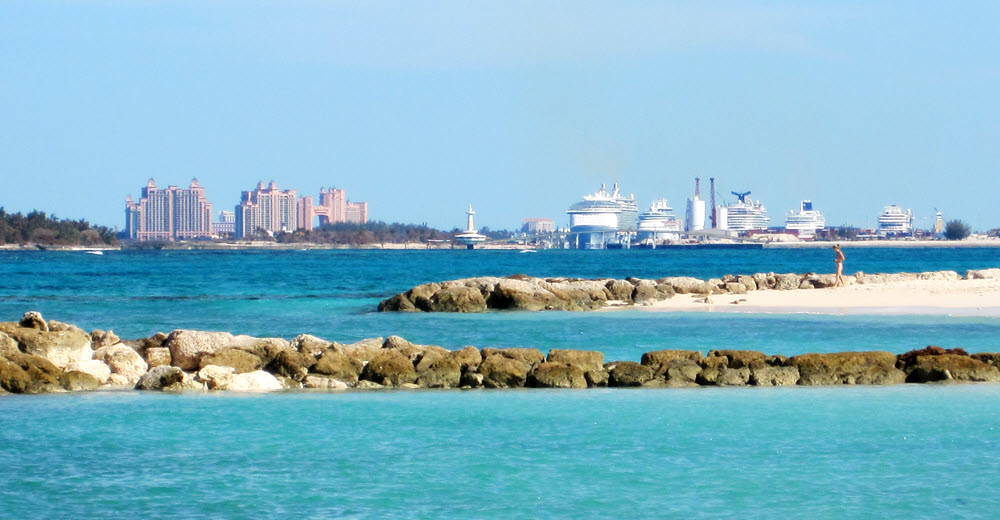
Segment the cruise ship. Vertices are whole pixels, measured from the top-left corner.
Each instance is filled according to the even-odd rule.
[[[770,221],[765,206],[759,201],[754,201],[746,197],[752,193],[748,191],[743,193],[730,192],[739,199],[734,205],[718,207],[717,216],[720,223],[719,228],[734,231],[766,230]]]
[[[622,247],[629,244],[631,235],[637,228],[638,212],[634,194],[627,197],[622,196],[616,182],[612,192],[606,191],[606,185],[602,184],[600,190],[590,195],[585,195],[581,201],[572,205],[567,211],[570,217],[571,246],[580,249],[603,249],[609,245]]]
[[[883,237],[890,236],[898,236],[911,234],[913,230],[913,218],[912,211],[908,209],[904,210],[896,205],[885,206],[883,212],[878,218],[879,227],[878,234]]]
[[[813,209],[813,203],[809,200],[802,200],[800,203],[800,210],[797,212],[790,211],[786,216],[786,223],[785,227],[786,231],[795,233],[798,237],[807,239],[815,237],[816,231],[825,229],[825,217],[817,210]]]
[[[653,202],[648,210],[640,214],[638,218],[636,241],[640,247],[654,248],[666,241],[679,239],[681,230],[680,222],[673,212],[666,199],[660,198]]]

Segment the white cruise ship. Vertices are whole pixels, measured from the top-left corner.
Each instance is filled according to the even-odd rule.
[[[904,210],[896,205],[885,206],[883,212],[878,218],[879,227],[878,234],[883,237],[905,235],[911,234],[913,230],[913,218],[912,211],[908,209]]]
[[[748,191],[743,193],[730,192],[739,199],[734,205],[719,207],[717,214],[721,229],[737,231],[766,230],[770,221],[765,206],[759,201],[754,201],[746,197],[752,193]]]
[[[816,231],[825,229],[825,218],[819,211],[814,209],[811,200],[802,200],[800,203],[800,210],[797,212],[790,211],[786,216],[786,222],[785,229],[789,232],[795,232],[798,237],[807,239],[815,237]]]
[[[612,192],[608,192],[603,183],[600,190],[592,194],[583,196],[583,200],[572,205],[567,211],[570,217],[570,233],[575,237],[576,247],[583,249],[601,249],[614,240],[616,244],[621,244],[618,234],[626,235],[637,230],[638,212],[634,194],[627,197],[621,196],[616,182]]]
[[[669,240],[676,240],[680,238],[681,227],[680,223],[666,199],[660,198],[653,202],[648,210],[639,215],[638,220],[636,240],[640,246],[650,248]]]

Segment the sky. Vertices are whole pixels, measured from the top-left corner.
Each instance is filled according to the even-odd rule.
[[[567,207],[606,182],[635,195],[641,210],[662,196],[682,215],[696,177],[716,179],[719,203],[735,202],[732,192],[749,191],[768,208],[772,225],[784,224],[784,214],[809,198],[833,226],[874,227],[884,205],[912,208],[917,227],[931,228],[935,208],[980,230],[1000,227],[1000,30],[1000,2],[760,1],[484,1],[295,1],[8,0],[0,3],[0,203],[8,212],[32,210],[124,228],[124,203],[152,178],[161,186],[201,182],[216,212],[230,209],[261,180],[317,198],[321,187],[343,188],[350,200],[368,202],[370,220],[426,224],[443,229],[464,227],[467,206],[475,207],[478,227],[519,230],[523,218],[547,217],[568,226]]]

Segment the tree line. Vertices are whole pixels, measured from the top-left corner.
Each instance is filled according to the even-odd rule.
[[[424,224],[387,223],[380,221],[371,221],[364,223],[333,223],[324,225],[312,230],[297,230],[293,232],[279,232],[274,235],[274,240],[280,243],[305,243],[355,245],[361,245],[387,243],[420,243],[434,241],[451,241],[453,236],[463,232],[457,228],[450,231],[437,230]],[[506,231],[494,231],[484,228],[479,232],[491,238],[507,238],[511,234]]]
[[[90,246],[115,245],[119,243],[115,231],[103,226],[93,226],[84,220],[61,219],[36,210],[25,214],[19,213],[9,213],[0,206],[0,244],[27,244],[31,243],[43,245]]]

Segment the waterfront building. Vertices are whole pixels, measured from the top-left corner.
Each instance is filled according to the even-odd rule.
[[[135,201],[129,196],[126,201],[126,234],[131,239],[141,241],[169,241],[189,239],[208,239],[212,237],[211,217],[212,207],[205,197],[205,189],[199,185],[197,179],[193,179],[187,190],[172,185],[165,188],[158,188],[154,180],[150,179],[142,190],[139,201]]]
[[[533,235],[539,234],[554,233],[555,229],[554,221],[549,218],[526,218],[522,220],[522,232]]]
[[[235,207],[235,234],[237,238],[253,237],[257,232],[262,230],[271,233],[282,231],[292,231],[298,228],[298,198],[295,190],[279,191],[276,182],[272,181],[266,188],[263,182],[259,182],[254,191],[246,191],[242,193],[240,204]]]
[[[885,206],[883,212],[878,218],[879,227],[878,230],[878,235],[882,237],[897,236],[902,236],[912,234],[913,228],[913,217],[912,210],[905,210],[895,205]]]
[[[626,197],[621,194],[616,182],[611,193],[607,192],[604,183],[599,191],[583,197],[583,200],[572,205],[567,211],[570,217],[571,247],[582,249],[602,249],[609,246],[626,247],[630,244],[631,235],[637,230],[638,212],[634,194]]]
[[[704,229],[706,210],[706,202],[700,197],[700,178],[696,178],[695,192],[693,197],[687,199],[685,215],[685,232],[700,231]]]
[[[814,209],[811,200],[802,200],[800,203],[800,209],[798,213],[790,211],[786,216],[786,223],[785,228],[787,232],[794,233],[800,238],[810,239],[815,237],[817,231],[825,229],[825,218],[819,211]]]
[[[235,231],[235,211],[220,211],[215,222],[212,223],[213,234],[217,237],[230,237],[234,235]]]
[[[298,221],[298,228],[309,230],[314,229],[314,219],[318,217],[320,225],[345,222],[364,223],[368,221],[368,207],[367,202],[352,202],[347,200],[345,190],[334,188],[326,188],[320,190],[319,205],[315,204],[313,196],[304,196],[299,200]]]

